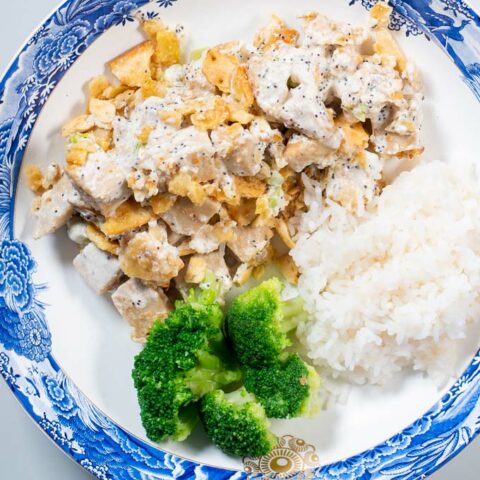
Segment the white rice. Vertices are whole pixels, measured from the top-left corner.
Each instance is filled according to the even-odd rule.
[[[428,373],[440,383],[453,374],[458,340],[465,337],[468,324],[480,317],[480,195],[479,184],[472,168],[457,167],[434,162],[400,175],[367,210],[362,218],[354,217],[336,203],[325,204],[320,191],[310,184],[308,198],[310,210],[303,222],[302,233],[292,255],[302,273],[298,288],[312,317],[298,328],[298,336],[312,361],[333,378],[340,378],[356,383],[383,383],[404,367],[409,366]]]

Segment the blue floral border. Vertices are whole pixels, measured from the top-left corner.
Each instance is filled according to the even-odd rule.
[[[99,411],[64,374],[51,355],[51,339],[45,317],[44,306],[40,301],[42,286],[33,282],[36,265],[27,246],[13,238],[13,210],[18,175],[27,142],[39,114],[49,96],[66,71],[91,43],[108,28],[134,21],[132,11],[147,4],[149,0],[67,0],[33,35],[0,82],[0,372],[23,406],[40,426],[63,450],[94,475],[103,480],[187,479],[216,480],[238,480],[247,478],[247,474],[194,463],[161,451],[127,433]],[[402,432],[377,447],[344,461],[318,468],[314,473],[314,478],[329,480],[419,479],[433,472],[465,447],[480,432],[480,352],[462,376],[445,396],[426,414]],[[408,36],[423,33],[437,42],[458,66],[465,81],[480,102],[480,60],[475,52],[480,51],[480,17],[461,0],[390,0],[396,11],[390,28],[404,31]],[[178,0],[156,0],[157,9],[173,7]],[[360,3],[368,9],[374,4],[374,0],[349,0],[350,4]],[[144,14],[151,18],[157,16],[159,11],[152,8]]]

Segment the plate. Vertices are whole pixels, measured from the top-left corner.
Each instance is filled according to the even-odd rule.
[[[43,166],[63,159],[63,141],[57,132],[66,119],[82,110],[85,81],[104,70],[105,62],[141,40],[137,18],[160,16],[169,22],[186,24],[191,46],[196,48],[231,39],[248,39],[274,12],[290,21],[300,14],[313,9],[339,19],[361,22],[374,0],[248,0],[227,2],[218,0],[68,0],[32,35],[0,83],[0,372],[32,418],[72,458],[100,479],[242,479],[246,478],[391,479],[414,479],[429,475],[465,447],[480,432],[480,358],[476,331],[462,345],[458,371],[464,374],[441,390],[422,376],[409,371],[384,387],[353,387],[347,403],[330,408],[311,421],[297,420],[273,424],[280,443],[268,457],[239,461],[223,455],[209,443],[200,429],[186,443],[154,445],[146,439],[139,419],[138,408],[130,376],[133,358],[140,348],[129,339],[129,329],[106,299],[93,295],[70,266],[76,250],[63,233],[33,242],[30,212],[31,195],[22,180],[21,169],[26,162]],[[480,17],[461,0],[392,0],[395,11],[391,25],[404,49],[417,63],[425,75],[426,95],[424,135],[428,158],[446,160],[459,156],[472,157],[477,154],[478,121],[480,94]]]

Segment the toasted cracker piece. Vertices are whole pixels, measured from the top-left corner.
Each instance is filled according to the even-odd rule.
[[[150,39],[150,40],[155,41],[157,33],[165,29],[165,25],[163,21],[162,20],[158,18],[153,18],[155,19],[149,19],[142,22],[141,26]]]
[[[149,79],[142,85],[141,90],[142,95],[144,99],[146,99],[153,96],[158,97],[165,97],[165,85],[161,82],[153,79]]]
[[[96,127],[92,132],[96,142],[104,151],[108,151],[112,147],[113,137],[113,132],[111,129],[107,129]]]
[[[132,89],[128,89],[111,98],[112,101],[117,111],[121,110],[127,107],[131,107],[134,103],[136,99],[136,94],[137,90]]]
[[[166,124],[178,129],[180,128],[183,122],[184,118],[183,112],[177,111],[160,110],[157,114],[161,121]]]
[[[255,266],[252,272],[252,275],[255,280],[258,280],[264,276],[266,269],[265,265],[263,264],[261,265],[259,265]]]
[[[396,69],[401,73],[406,69],[407,59],[402,50],[390,32],[386,28],[376,31],[376,39],[374,45],[374,49],[375,53],[382,55],[388,55],[393,56],[396,60]]]
[[[135,92],[135,90],[131,90],[128,86],[124,85],[110,85],[104,90],[103,94],[103,98],[107,100],[112,100],[116,98],[120,95],[126,92],[126,91]]]
[[[259,198],[265,194],[266,190],[266,186],[265,182],[260,179],[256,177],[242,177],[234,176],[234,182],[236,193],[241,197],[250,199],[255,198]]]
[[[155,37],[156,43],[154,62],[164,67],[168,67],[180,63],[181,55],[180,42],[175,32],[165,28],[157,32]]]
[[[233,55],[226,53],[222,53],[219,48],[213,48],[208,51],[202,67],[202,71],[209,82],[216,86],[220,90],[224,93],[232,93],[234,99],[247,109],[253,105],[254,101],[253,91],[249,81],[247,71],[245,67],[240,65],[238,59]]]
[[[244,109],[242,105],[235,103],[228,103],[227,105],[229,112],[228,121],[243,125],[247,125],[253,121],[255,117]]]
[[[113,255],[118,256],[120,247],[118,243],[110,241],[104,234],[93,225],[89,224],[86,228],[85,232],[88,239],[93,243],[101,250],[105,251]]]
[[[220,301],[224,294],[229,291],[232,285],[232,280],[229,269],[225,261],[223,252],[219,250],[206,254],[193,255],[189,261],[189,267],[183,271],[182,276],[177,281],[177,286],[185,292],[188,291],[189,284],[197,284],[210,281],[210,275],[213,275],[219,282],[220,291],[218,300]]]
[[[43,185],[44,181],[44,177],[39,167],[35,165],[30,164],[25,166],[25,175],[27,179],[28,184],[31,191],[37,194],[42,194],[45,190]]]
[[[232,84],[232,80],[239,65],[238,59],[233,55],[221,53],[218,49],[212,47],[207,53],[202,67],[202,71],[208,81],[224,93],[230,93]]]
[[[247,109],[253,106],[254,102],[254,96],[252,87],[249,81],[247,71],[245,67],[239,66],[234,73],[233,78],[231,92],[236,101],[237,101]]]
[[[147,144],[150,134],[155,130],[155,126],[153,125],[146,125],[142,127],[142,128],[136,135],[137,138],[139,142],[143,144]]]
[[[115,104],[111,101],[107,100],[103,100],[96,98],[92,98],[89,103],[89,112],[94,116],[96,124],[102,127],[110,127],[115,117],[116,113],[116,109]]]
[[[176,196],[169,194],[165,193],[161,193],[153,197],[149,200],[152,210],[155,215],[161,215],[165,213],[172,208],[176,200]]]
[[[180,256],[181,257],[185,257],[190,256],[196,253],[196,250],[194,249],[190,246],[188,241],[185,241],[178,245],[178,252]]]
[[[180,63],[181,55],[180,42],[175,32],[166,27],[162,20],[158,19],[151,19],[143,22],[142,27],[152,41],[155,45],[155,53],[153,57],[154,62],[164,67],[168,67],[172,65]]]
[[[296,45],[299,37],[299,32],[286,26],[282,19],[275,15],[273,15],[268,25],[257,33],[254,38],[254,46],[259,49],[266,50],[281,41],[288,44]]]
[[[255,220],[256,216],[256,199],[252,198],[253,199],[243,199],[239,205],[226,205],[227,210],[232,219],[235,220],[240,227],[244,227],[249,225]]]
[[[190,119],[193,125],[202,130],[212,130],[218,126],[226,122],[230,115],[229,109],[225,101],[220,97],[215,97],[213,101],[209,104],[204,105],[199,108],[199,110],[192,114]]]
[[[190,283],[198,284],[202,282],[207,272],[207,263],[203,257],[197,255],[192,257],[189,262],[185,276],[185,282]]]
[[[69,144],[67,153],[66,157],[67,171],[72,168],[79,167],[83,166],[86,162],[89,154],[95,152],[98,148],[92,138],[88,137],[76,139]]]
[[[370,10],[369,14],[371,19],[372,19],[376,22],[375,28],[387,28],[389,24],[390,20],[390,16],[393,10],[387,3],[381,2],[376,3]]]
[[[152,41],[146,41],[136,46],[109,62],[109,66],[113,74],[124,84],[130,87],[140,87],[153,78],[152,77],[150,63],[155,50],[154,45]]]
[[[85,133],[89,131],[95,127],[95,122],[93,116],[85,114],[75,117],[62,127],[62,137],[67,138],[76,133]]]
[[[46,191],[51,189],[62,177],[62,170],[59,165],[55,164],[49,165],[45,175],[42,172],[38,166],[29,164],[25,168],[25,175],[30,188],[35,194],[42,194]]]
[[[293,239],[292,238],[288,228],[288,226],[284,219],[279,218],[276,222],[276,230],[278,234],[282,240],[289,249],[293,249],[296,245]]]
[[[176,195],[189,198],[194,204],[198,205],[202,205],[206,198],[206,193],[202,186],[197,182],[193,180],[189,174],[185,173],[179,173],[169,182],[168,187],[170,193]]]
[[[167,241],[161,241],[149,232],[140,232],[135,235],[122,250],[120,254],[120,262],[122,270],[130,277],[137,278],[148,282],[152,282],[163,287],[168,287],[170,280],[176,277],[184,265],[179,255],[177,248],[169,245]]]
[[[238,267],[233,279],[233,283],[237,286],[241,286],[245,284],[251,278],[253,271],[254,267],[244,263],[245,264],[242,264]]]
[[[110,83],[106,76],[102,75],[95,77],[89,82],[88,87],[89,93],[91,98],[104,99],[104,93],[107,88],[110,87]]]
[[[369,141],[369,134],[365,130],[361,122],[357,122],[352,124],[347,120],[345,116],[341,115],[334,121],[343,131],[344,135],[344,139],[340,148],[341,151],[348,154],[352,154],[359,151],[364,150],[368,147]]]
[[[236,196],[229,196],[220,188],[216,185],[208,184],[204,186],[206,192],[208,196],[217,201],[221,203],[226,203],[230,205],[238,205],[238,200]]]
[[[151,220],[152,216],[151,212],[147,209],[143,207],[132,199],[131,198],[118,207],[114,215],[106,219],[104,223],[100,225],[100,229],[106,236],[113,236],[125,233],[140,227],[146,224]]]
[[[218,223],[213,225],[212,232],[213,237],[221,244],[231,241],[235,238],[235,230],[234,230],[236,226],[235,222]]]
[[[67,166],[66,167],[66,171],[68,171],[72,168],[84,166],[86,162],[88,157],[88,151],[87,151],[76,146],[72,148],[67,152],[66,159]]]
[[[277,259],[280,270],[285,279],[290,283],[294,285],[298,284],[300,273],[293,259],[289,254],[286,254]]]

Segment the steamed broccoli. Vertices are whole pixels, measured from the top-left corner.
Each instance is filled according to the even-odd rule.
[[[288,301],[282,301],[281,294],[283,285],[276,277],[264,282],[260,285],[242,294],[234,300],[229,311],[227,322],[228,333],[231,339],[236,353],[240,361],[244,365],[255,368],[259,368],[275,364],[285,348],[292,345],[286,334],[295,328],[300,320],[305,314],[302,301],[299,297]]]
[[[320,379],[316,371],[302,360],[298,354],[287,354],[274,365],[259,369],[245,368],[245,386],[248,391],[254,394],[265,409],[268,418],[288,418],[313,415],[318,407],[317,392],[320,385]]]
[[[269,431],[269,422],[261,405],[242,387],[241,389],[227,395],[221,390],[217,390],[208,394],[202,399],[200,411],[202,422],[208,435],[215,445],[228,454],[241,457],[258,457],[269,453],[277,443],[277,437]]]
[[[216,295],[212,290],[205,290],[199,294],[191,293],[187,302],[177,302],[175,310],[171,313],[165,322],[157,321],[149,334],[144,350],[136,357],[132,374],[137,391],[142,421],[148,437],[152,440],[158,442],[170,437],[175,440],[181,441],[187,438],[198,421],[198,416],[195,404],[204,394],[221,387],[233,384],[241,379],[241,373],[230,360],[226,351],[222,330],[224,317],[220,305],[215,301]]]

